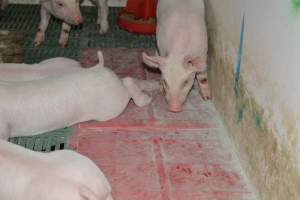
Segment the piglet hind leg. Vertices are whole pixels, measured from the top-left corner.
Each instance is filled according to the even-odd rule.
[[[133,78],[127,77],[122,79],[124,84],[128,91],[135,104],[140,107],[146,106],[147,105],[151,102],[152,98],[148,95],[142,91],[142,90],[137,84],[134,80]]]
[[[70,25],[64,22],[62,23],[62,27],[59,40],[59,46],[62,48],[64,48],[67,44],[69,37],[69,35],[71,27]]]
[[[197,81],[199,85],[200,91],[200,93],[203,99],[204,100],[206,101],[211,99],[211,93],[208,81],[207,71],[203,71],[205,72],[200,72],[196,74]]]

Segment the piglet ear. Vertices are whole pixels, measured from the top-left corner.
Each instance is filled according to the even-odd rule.
[[[162,68],[165,64],[165,58],[164,58],[160,56],[149,56],[145,53],[143,52],[142,54],[143,62],[149,66],[155,68]]]
[[[184,66],[186,69],[190,69],[196,72],[202,72],[206,70],[206,63],[205,58],[204,58],[200,56],[193,57],[191,56],[186,56],[184,59]]]
[[[102,51],[99,50],[97,53],[99,62],[98,61],[99,66],[104,67],[104,59]]]

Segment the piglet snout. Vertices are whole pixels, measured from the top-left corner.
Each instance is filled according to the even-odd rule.
[[[181,112],[182,110],[182,106],[179,104],[170,104],[169,109],[170,112]]]
[[[76,15],[74,18],[74,20],[76,23],[77,24],[81,24],[83,21],[83,17],[80,15]]]

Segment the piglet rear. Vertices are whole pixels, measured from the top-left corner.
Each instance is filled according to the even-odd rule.
[[[42,79],[23,82],[14,82],[0,81],[0,95],[1,99],[0,106],[0,137],[7,139],[8,137],[27,136],[33,135],[61,128],[72,125],[76,123],[92,120],[105,121],[115,118],[122,113],[131,98],[139,106],[144,106],[150,103],[151,97],[144,93],[135,80],[129,77],[121,79],[112,71],[104,66],[103,55],[99,51],[99,64],[92,68],[80,70],[75,72]]]

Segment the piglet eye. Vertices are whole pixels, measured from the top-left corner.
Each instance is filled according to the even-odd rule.
[[[57,2],[57,5],[61,7],[63,7],[63,3],[59,2]]]
[[[186,87],[189,82],[186,80],[185,82],[184,80],[183,87]]]

